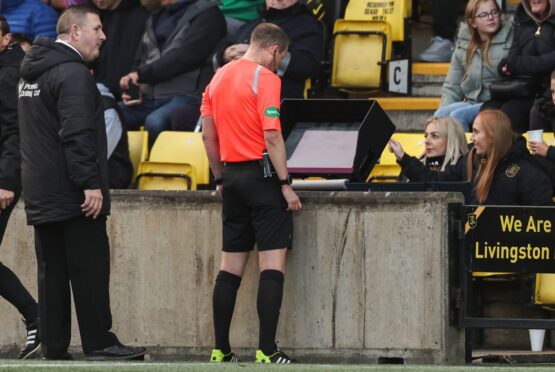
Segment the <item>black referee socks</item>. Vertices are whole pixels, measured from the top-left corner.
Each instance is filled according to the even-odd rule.
[[[274,350],[276,333],[283,293],[284,274],[277,270],[265,270],[260,273],[260,277],[257,301],[257,309],[260,323],[259,344],[259,348],[264,354],[268,355],[272,354]]]
[[[231,353],[231,349],[229,341],[229,331],[236,300],[237,292],[241,282],[241,277],[235,275],[225,271],[219,271],[213,291],[213,317],[215,333],[215,348],[220,350],[225,354]]]

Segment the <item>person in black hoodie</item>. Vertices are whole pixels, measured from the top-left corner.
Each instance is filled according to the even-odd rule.
[[[325,37],[323,24],[313,15],[306,5],[296,0],[266,0],[266,9],[262,11],[259,18],[246,24],[240,28],[234,39],[223,39],[212,59],[214,70],[233,60],[241,58],[248,48],[249,39],[255,27],[262,22],[272,23],[284,30],[290,40],[289,51],[277,68],[277,74],[281,77],[282,83],[281,98],[304,98],[305,81],[318,73],[323,55],[324,41]],[[198,108],[200,104],[195,107],[182,107],[175,110],[172,114],[171,124],[173,130],[193,130],[199,115]]]
[[[44,357],[48,359],[70,359],[67,349],[71,338],[70,281],[74,300],[84,354],[88,359],[128,359],[140,357],[146,352],[145,348],[123,346],[110,330],[112,322],[109,298],[109,272],[110,258],[109,243],[106,231],[106,218],[110,210],[107,167],[107,149],[102,100],[86,63],[98,58],[100,46],[105,39],[97,10],[84,6],[75,6],[63,11],[57,25],[57,41],[38,37],[22,62],[18,106],[20,117],[23,192],[28,223],[34,226],[38,271],[40,326]]]
[[[101,10],[101,19],[103,26],[103,30],[107,37],[106,41],[102,46],[99,58],[94,62],[95,77],[96,81],[103,83],[118,100],[121,96],[122,92],[119,85],[119,81],[121,77],[131,70],[136,51],[140,42],[145,29],[147,19],[149,15],[148,11],[141,5],[139,0],[92,0],[96,7]]]
[[[500,61],[498,69],[501,76],[512,77],[527,76],[534,79],[537,84],[536,94],[532,97],[514,98],[505,100],[493,99],[484,103],[481,110],[492,108],[499,108],[510,117],[515,130],[521,133],[527,131],[530,126],[530,112],[535,99],[537,106],[549,105],[550,97],[550,83],[549,78],[555,64],[555,0],[521,0],[514,15],[514,31],[513,42],[508,56]]]
[[[25,54],[18,44],[12,44],[9,26],[5,18],[0,15],[0,125],[1,131],[0,146],[0,244],[1,242],[11,213],[21,194],[20,168],[21,160],[19,149],[19,134],[17,108],[17,84],[19,80],[19,66]],[[40,342],[38,331],[38,304],[23,285],[16,275],[7,267],[0,262],[0,295],[17,308],[24,318],[27,329],[27,343],[20,353],[19,358],[26,359],[32,356],[39,350]]]
[[[552,205],[552,187],[551,182],[547,176],[538,166],[532,158],[526,147],[526,140],[514,132],[510,120],[506,114],[499,110],[486,110],[479,113],[473,124],[473,132],[471,139],[474,145],[471,151],[466,155],[463,160],[447,167],[442,172],[432,171],[423,164],[411,161],[410,157],[404,156],[402,148],[394,143],[390,142],[390,147],[395,154],[403,170],[409,179],[425,176],[425,181],[472,181],[473,187],[470,204],[499,205],[529,205],[533,206]]]

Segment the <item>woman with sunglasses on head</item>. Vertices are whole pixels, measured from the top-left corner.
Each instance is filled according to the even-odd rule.
[[[522,0],[516,10],[514,18],[514,33],[513,42],[508,56],[499,62],[498,69],[502,76],[510,78],[521,78],[525,77],[532,82],[530,88],[535,92],[530,96],[520,97],[516,91],[512,98],[496,99],[484,103],[481,109],[492,108],[499,108],[511,118],[514,129],[518,132],[524,132],[529,129],[530,111],[536,99],[536,105],[550,104],[550,74],[555,64],[555,0]]]
[[[473,130],[471,138],[474,147],[466,154],[462,160],[453,165],[447,165],[443,171],[434,171],[423,165],[419,168],[409,167],[402,148],[397,142],[390,141],[389,148],[395,155],[403,170],[409,179],[418,178],[425,181],[466,181],[471,182],[473,186],[470,204],[497,205],[552,205],[552,187],[550,179],[536,164],[527,149],[525,139],[514,132],[509,117],[500,110],[484,110],[478,114],[473,124]]]
[[[490,82],[502,79],[497,70],[498,63],[507,56],[512,40],[512,27],[510,23],[503,24],[501,10],[495,0],[470,0],[467,5],[465,13],[466,23],[462,23],[457,38],[456,48],[453,54],[448,74],[442,88],[440,108],[435,112],[434,117],[450,116],[456,118],[467,132],[471,130],[471,126],[483,103],[491,98],[489,88]]]

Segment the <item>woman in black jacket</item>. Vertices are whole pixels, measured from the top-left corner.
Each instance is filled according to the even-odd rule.
[[[390,151],[394,146],[401,147],[403,154],[399,157],[403,158],[407,169],[415,168],[417,170],[421,169],[422,163],[432,171],[443,171],[447,166],[456,164],[462,160],[467,151],[467,143],[463,128],[459,122],[452,117],[429,118],[424,126],[425,149],[423,156],[419,159],[415,157],[404,154],[400,143],[392,138],[390,141]],[[409,181],[416,182],[424,182],[427,175],[417,172],[409,172],[413,176],[408,178],[406,174],[401,175],[402,179],[409,178]]]
[[[511,118],[514,128],[518,132],[524,132],[529,129],[530,111],[535,99],[538,106],[550,101],[550,81],[549,76],[555,65],[555,0],[521,0],[514,17],[514,39],[508,56],[500,61],[498,68],[501,75],[507,77],[514,77],[525,76],[532,77],[537,85],[535,97],[514,98],[506,100],[493,99],[482,106],[482,110],[489,108],[499,108]]]
[[[472,181],[473,187],[470,204],[499,205],[552,205],[552,189],[551,182],[545,173],[536,165],[526,147],[526,140],[512,131],[511,122],[507,115],[498,110],[485,110],[478,115],[473,125],[473,132],[471,139],[474,145],[471,151],[460,161],[453,165],[446,167],[444,171],[433,171],[423,165],[416,167],[414,162],[410,163],[405,157],[401,147],[390,141],[390,147],[404,171],[410,179],[422,176],[426,181]]]

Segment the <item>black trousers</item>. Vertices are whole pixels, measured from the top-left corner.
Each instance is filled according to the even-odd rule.
[[[36,302],[14,273],[0,262],[0,295],[18,309],[28,323],[35,321],[38,316],[38,306]],[[2,242],[5,231],[11,214],[22,192],[18,189],[15,193],[15,198],[9,207],[0,212],[0,243]]]
[[[59,222],[35,225],[35,243],[38,267],[40,325],[43,353],[46,358],[57,358],[67,351],[71,336],[71,325],[70,282],[73,295],[84,354],[119,343],[116,336],[109,332],[112,322],[109,298],[109,268],[110,260],[109,243],[106,231],[106,216],[100,216],[95,220],[83,216]]]
[[[444,38],[452,40],[454,39],[456,31],[458,25],[457,20],[460,8],[460,0],[432,0],[432,5],[433,27],[434,35]]]

